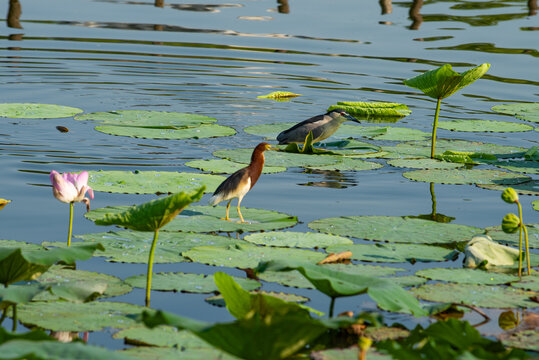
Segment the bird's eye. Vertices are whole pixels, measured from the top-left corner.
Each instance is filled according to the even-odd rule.
[[[340,115],[344,116],[346,113],[345,112],[341,112]]]

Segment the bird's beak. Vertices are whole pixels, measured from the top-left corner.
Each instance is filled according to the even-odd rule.
[[[266,147],[266,151],[270,151],[275,149],[273,148],[272,148],[270,144],[267,144]]]
[[[346,118],[349,120],[354,122],[361,123],[359,120],[352,116],[348,114],[347,113]]]

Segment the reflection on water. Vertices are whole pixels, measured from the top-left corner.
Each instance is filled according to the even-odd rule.
[[[302,173],[320,176],[327,180],[315,181],[310,181],[306,183],[298,183],[298,185],[304,186],[321,187],[337,189],[345,189],[349,187],[357,186],[358,182],[354,173],[348,173],[336,171],[321,170],[311,169],[307,169]]]
[[[22,29],[22,27],[20,23],[20,18],[22,10],[21,9],[21,5],[19,1],[20,0],[9,0],[9,5],[7,19],[7,27]]]
[[[437,205],[436,196],[434,190],[434,183],[430,182],[431,207],[431,213],[427,214],[415,215],[411,215],[407,217],[412,218],[416,218],[433,221],[443,223],[449,223],[457,218],[444,215],[437,212]]]

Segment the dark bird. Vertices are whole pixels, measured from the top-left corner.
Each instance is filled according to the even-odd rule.
[[[235,172],[220,184],[209,201],[210,205],[215,206],[222,201],[229,200],[226,209],[226,216],[224,220],[230,221],[229,216],[229,210],[232,199],[238,198],[237,210],[242,223],[245,222],[240,210],[240,204],[243,198],[252,188],[260,177],[265,162],[264,151],[271,150],[271,146],[267,143],[263,142],[256,146],[252,154],[250,165]]]
[[[280,145],[294,143],[303,144],[310,131],[313,135],[313,143],[321,141],[329,137],[336,132],[340,125],[344,122],[348,120],[356,122],[361,122],[341,109],[335,109],[324,114],[315,116],[299,123],[288,129],[280,133],[277,137]]]

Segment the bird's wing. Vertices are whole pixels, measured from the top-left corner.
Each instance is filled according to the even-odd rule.
[[[319,121],[324,120],[324,114],[320,114],[303,121],[282,132],[281,133],[281,134],[285,134],[296,129],[300,127],[302,127],[308,124],[314,123]]]
[[[219,185],[215,191],[210,201],[211,204],[214,205],[222,201],[231,199],[237,197],[241,193],[241,189],[249,182],[249,178],[247,172],[247,166],[237,171],[232,174]]]
[[[325,124],[329,120],[323,115],[317,115],[301,122],[288,129],[283,131],[276,137],[279,142],[287,141],[285,142],[303,142],[310,131],[313,131],[313,137],[316,138],[320,135],[314,132],[321,132],[320,126]],[[293,138],[291,137],[293,134]]]

